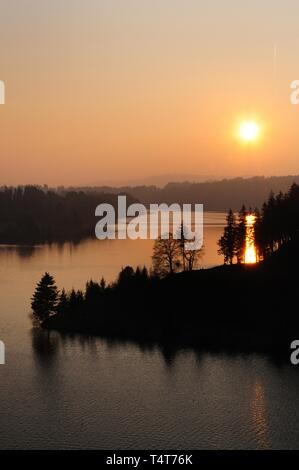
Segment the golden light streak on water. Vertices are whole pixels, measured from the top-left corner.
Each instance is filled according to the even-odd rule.
[[[260,381],[256,381],[254,386],[253,395],[251,403],[251,415],[253,428],[259,443],[259,447],[264,450],[270,449],[270,444],[268,436],[268,422],[266,408],[266,401],[265,397],[264,388]]]
[[[245,264],[253,264],[257,263],[257,252],[254,239],[254,227],[256,220],[256,219],[255,215],[251,214],[246,216],[246,236],[245,255],[244,260]]]

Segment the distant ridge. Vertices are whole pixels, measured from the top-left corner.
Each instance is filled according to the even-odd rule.
[[[272,190],[275,193],[288,191],[293,182],[299,184],[299,175],[289,175],[287,176],[272,176],[270,177],[258,176],[247,178],[240,177],[229,179],[224,179],[217,181],[193,182],[177,182],[169,183],[161,188],[154,185],[122,186],[118,187],[110,186],[86,187],[74,188],[59,188],[59,190],[66,191],[73,189],[87,191],[93,191],[109,193],[127,193],[145,204],[156,203],[172,203],[176,202],[181,204],[186,203],[203,203],[205,210],[216,211],[227,211],[230,207],[234,210],[239,210],[243,203],[248,207],[256,208],[260,208],[269,195]]]
[[[176,173],[172,174],[152,175],[147,177],[125,180],[112,180],[99,185],[101,186],[111,186],[115,187],[132,186],[142,186],[140,185],[163,187],[169,183],[174,182],[199,182],[214,181],[219,180],[219,176],[218,178],[212,175],[186,174],[178,174]],[[92,186],[100,186],[96,184]]]

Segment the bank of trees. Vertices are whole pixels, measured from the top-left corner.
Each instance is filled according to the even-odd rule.
[[[238,264],[244,262],[245,249],[246,245],[246,218],[249,213],[252,213],[251,208],[248,212],[245,206],[243,205],[237,217],[233,212],[232,209],[229,210],[226,218],[227,224],[221,237],[218,242],[219,250],[218,248],[218,253],[224,257],[224,264],[233,264],[234,260],[237,260]],[[254,212],[255,218],[258,219],[259,215],[257,208]]]
[[[191,241],[188,236],[186,228],[181,225],[175,238],[171,233],[164,239],[160,237],[155,241],[153,252],[153,265],[150,273],[146,267],[133,269],[130,265],[122,268],[115,282],[108,285],[103,277],[99,282],[91,280],[86,283],[85,290],[58,291],[54,278],[47,271],[38,283],[31,300],[31,307],[35,318],[42,323],[52,316],[56,315],[64,317],[80,318],[84,315],[101,310],[106,305],[111,305],[120,298],[128,304],[138,298],[143,300],[152,286],[159,286],[160,280],[178,271],[191,271],[197,267],[203,252],[203,248],[196,250],[187,250],[187,243]]]
[[[278,347],[285,353],[285,348],[293,339],[294,327],[298,326],[298,316],[294,305],[293,294],[296,288],[296,269],[289,274],[278,269],[272,271],[272,264],[266,264],[264,269],[251,270],[243,269],[227,269],[197,270],[184,276],[177,275],[167,276],[161,279],[151,275],[144,268],[134,269],[129,266],[122,269],[115,283],[108,285],[103,281],[89,281],[84,290],[58,291],[54,279],[47,275],[39,285],[33,300],[34,313],[46,330],[56,330],[66,333],[81,333],[105,337],[110,341],[117,340],[133,340],[145,346],[149,344],[163,344],[168,352],[172,345],[193,346],[203,348],[225,348],[241,350],[271,350]],[[233,299],[232,303],[225,301],[228,297]],[[289,315],[281,315],[281,311],[286,311]],[[254,299],[254,304],[247,299]]]
[[[121,270],[115,283],[107,285],[104,279],[99,282],[89,281],[84,291],[74,289],[70,292],[58,291],[55,281],[49,273],[45,273],[36,288],[31,304],[34,314],[41,322],[56,314],[64,315],[85,314],[89,312],[95,312],[116,301],[115,299],[121,299],[119,309],[124,300],[129,304],[137,299],[146,299],[149,293],[159,289],[162,278],[170,281],[177,276],[167,276],[179,271],[191,271],[198,266],[203,249],[187,251],[186,246],[186,241],[190,241],[182,224],[179,229],[180,233],[175,237],[171,234],[165,239],[159,238],[155,241],[153,253],[153,270],[149,273],[146,267],[134,269],[128,266]],[[263,206],[261,212],[248,210],[243,206],[236,217],[231,209],[227,216],[227,224],[219,241],[219,253],[223,255],[225,263],[231,264],[235,261],[243,263],[246,243],[246,217],[250,214],[255,215],[254,242],[260,259],[264,259],[270,256],[285,244],[289,242],[299,240],[299,186],[294,183],[287,193],[271,194]]]
[[[158,266],[161,270],[158,276],[144,268],[133,269],[130,265],[122,269],[115,283],[107,284],[104,280],[87,282],[84,290],[58,291],[54,278],[46,272],[37,286],[32,299],[33,313],[45,329],[74,333],[98,334],[110,339],[135,340],[142,344],[184,345],[205,348],[226,348],[239,350],[280,351],[285,352],[285,347],[292,341],[294,328],[299,326],[297,311],[294,305],[294,295],[297,285],[297,262],[292,260],[297,254],[299,226],[299,187],[295,185],[286,194],[270,195],[260,214],[256,213],[255,241],[262,256],[268,257],[281,248],[280,255],[275,256],[260,269],[224,269],[198,270],[183,276],[165,274],[179,270],[188,269],[188,257],[184,258],[180,240],[175,240],[171,237],[166,241],[157,240],[155,255],[164,261]],[[241,263],[244,252],[244,224],[249,211],[243,208],[237,216],[230,211],[220,247],[225,255],[227,264],[238,259]],[[211,311],[211,302],[213,307],[211,315],[201,313]],[[226,302],[229,297],[234,302]],[[282,245],[288,245],[286,251]],[[282,310],[288,315],[281,315]],[[288,267],[282,270],[281,265]],[[247,300],[254,299],[254,303]]]
[[[271,192],[266,202],[264,203],[260,213],[256,208],[253,212],[251,209],[247,211],[244,205],[237,216],[230,210],[227,216],[227,223],[222,236],[218,242],[219,248],[219,254],[223,255],[225,264],[232,264],[235,260],[240,263],[244,261],[244,257],[246,241],[246,215],[253,214],[255,218],[254,231],[254,242],[258,255],[258,259],[265,259],[270,256],[285,244],[298,238],[299,232],[299,186],[294,183],[286,193],[279,192],[276,196]]]
[[[52,275],[47,272],[42,276],[41,280],[37,283],[35,291],[31,299],[31,306],[34,317],[41,323],[55,315],[74,318],[79,317],[83,314],[90,314],[100,311],[104,305],[111,302],[120,295],[126,297],[128,302],[136,295],[141,296],[144,289],[148,287],[150,283],[155,283],[156,279],[149,273],[146,267],[134,269],[129,265],[121,269],[117,279],[114,283],[109,284],[102,278],[99,282],[91,280],[87,282],[84,290],[80,290],[73,289],[68,292],[64,289],[60,292]]]
[[[266,203],[263,204],[261,217],[256,226],[256,243],[263,257],[266,258],[270,256],[285,244],[298,238],[299,230],[299,186],[294,183],[286,194],[280,192],[276,195],[271,193]]]
[[[29,186],[22,187],[0,187],[0,243],[29,244],[70,240],[79,240],[87,237],[94,236],[95,218],[95,209],[99,203],[105,202],[117,207],[117,195],[94,192],[85,193],[81,191],[72,191],[60,193],[45,187]],[[128,195],[129,203],[133,202],[133,198]]]

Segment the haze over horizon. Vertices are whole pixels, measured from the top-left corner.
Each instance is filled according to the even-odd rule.
[[[153,175],[144,178],[116,180],[109,180],[99,181],[88,184],[70,185],[70,187],[120,187],[151,186],[164,187],[170,183],[217,183],[225,180],[232,181],[237,178],[241,178],[245,180],[249,180],[257,178],[279,178],[296,178],[299,176],[294,174],[290,175],[236,175],[238,176],[223,175],[215,178],[213,175],[201,175],[179,174],[166,174],[164,175]],[[58,185],[66,187],[69,185]]]
[[[299,4],[287,0],[279,5],[265,0],[253,0],[248,4],[238,4],[233,0],[220,4],[215,0],[203,5],[195,0],[140,1],[92,0],[39,1],[35,0],[2,0],[0,7],[0,79],[6,83],[6,104],[0,107],[0,139],[1,167],[0,184],[92,185],[98,181],[131,181],[149,178],[153,175],[211,175],[215,180],[228,176],[299,174],[299,149],[298,128],[299,108],[290,104],[290,83],[299,77],[297,54],[299,48],[298,25]],[[255,143],[245,143],[236,138],[236,130],[241,122],[257,122],[261,133]]]

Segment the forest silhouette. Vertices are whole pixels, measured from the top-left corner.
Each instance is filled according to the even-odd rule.
[[[294,183],[287,193],[271,194],[257,217],[256,242],[261,255],[260,262],[254,265],[245,265],[240,257],[236,257],[236,263],[209,269],[191,270],[187,268],[175,273],[169,269],[169,274],[164,271],[148,271],[145,267],[134,269],[129,266],[122,269],[115,283],[107,284],[103,278],[100,282],[90,280],[83,291],[59,292],[52,276],[48,272],[43,276],[32,298],[33,313],[43,328],[155,343],[181,345],[212,349],[234,349],[250,351],[288,351],[299,321],[294,298],[297,287],[299,232],[299,187]],[[236,243],[240,249],[240,238]]]
[[[169,183],[163,189],[155,186],[119,187],[111,187],[107,186],[74,188],[61,187],[50,189],[46,186],[28,186],[8,187],[4,186],[0,188],[0,243],[7,244],[25,244],[32,245],[42,243],[77,241],[94,236],[95,218],[94,214],[96,206],[102,203],[107,203],[117,208],[117,195],[126,194],[128,205],[138,201],[146,205],[153,203],[167,203],[192,204],[203,203],[205,211],[226,211],[229,206],[235,212],[243,204],[248,207],[256,207],[261,210],[264,201],[270,192],[287,191],[293,182],[299,184],[299,176],[287,176],[283,177],[270,177],[238,178],[200,183],[187,182],[183,183]]]
[[[0,243],[13,244],[32,244],[71,241],[75,241],[94,236],[95,218],[95,209],[98,204],[105,202],[117,208],[117,195],[101,193],[94,191],[86,193],[82,191],[73,191],[59,192],[35,186],[2,187],[0,191]],[[136,201],[128,195],[128,204]]]
[[[170,182],[161,188],[154,185],[124,186],[119,187],[105,186],[73,188],[66,188],[63,190],[81,190],[85,192],[93,192],[96,190],[100,192],[116,194],[121,192],[126,193],[137,199],[142,203],[146,205],[153,203],[168,203],[190,204],[203,203],[205,211],[226,211],[230,206],[233,211],[237,211],[242,205],[261,208],[271,191],[275,193],[283,192],[287,192],[290,187],[293,183],[299,184],[299,176],[274,176],[270,177],[258,176],[247,178],[238,177],[234,178],[228,178],[220,180],[200,182],[184,181],[186,182]]]

